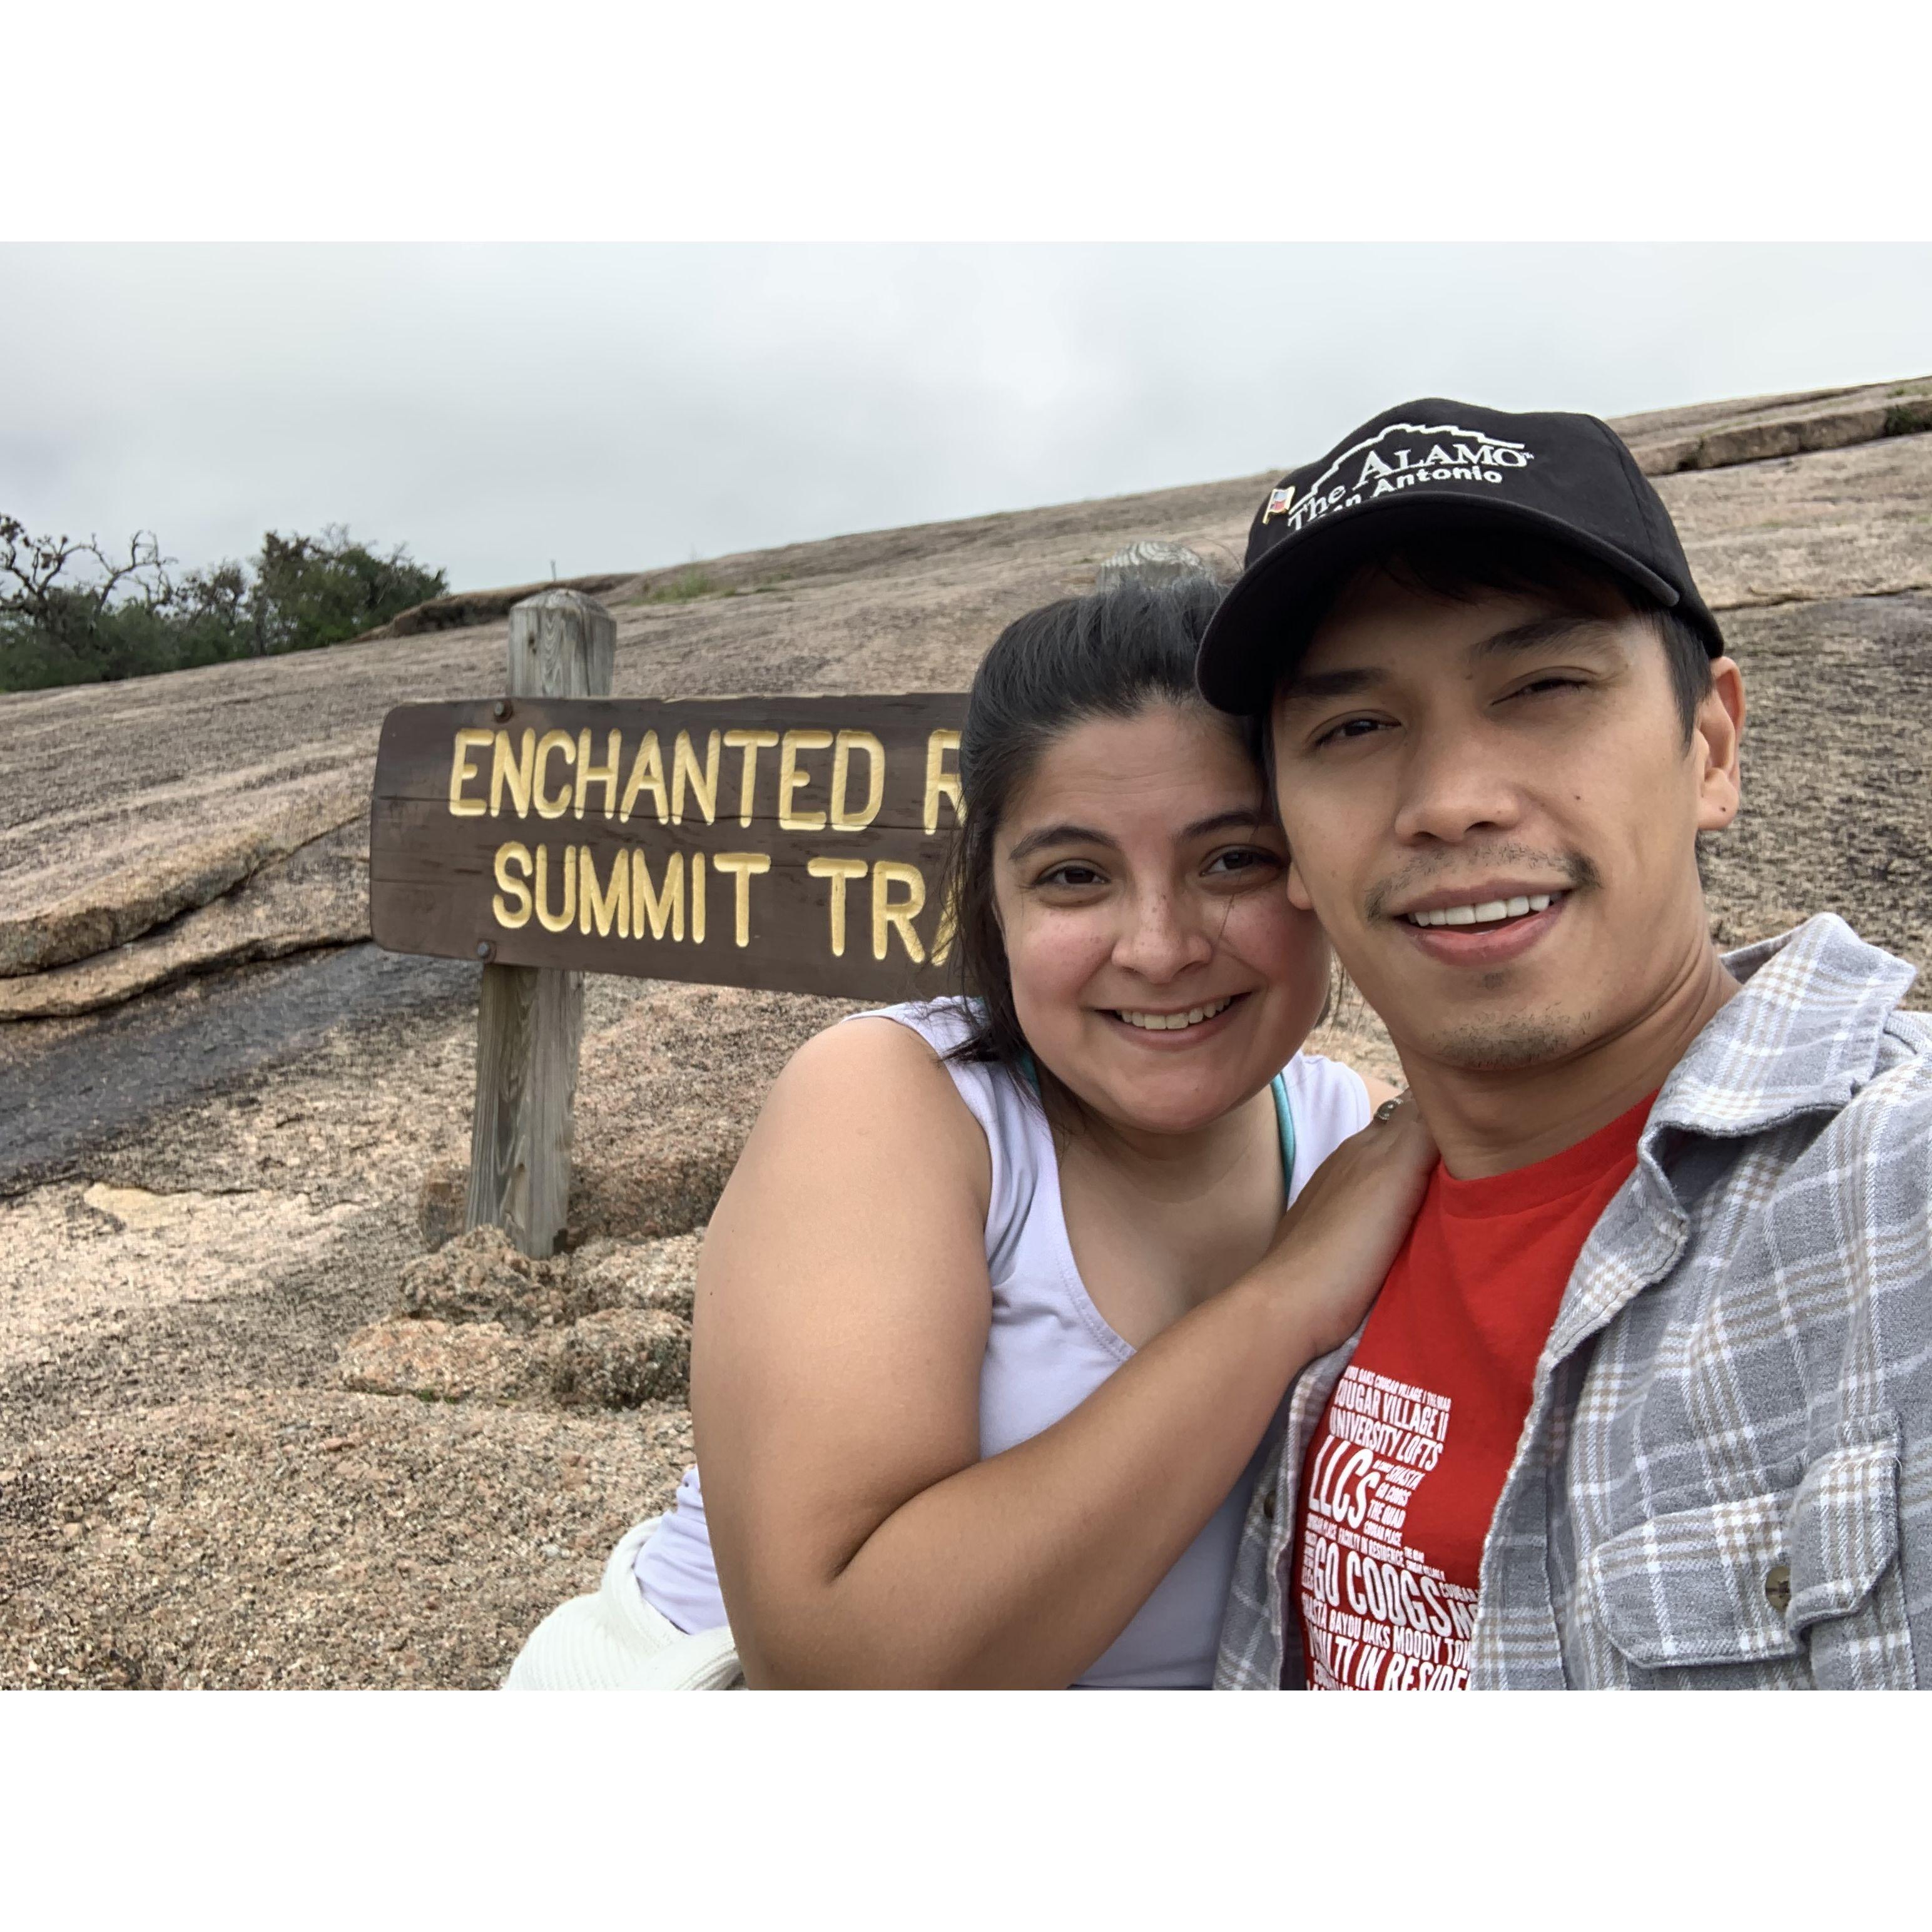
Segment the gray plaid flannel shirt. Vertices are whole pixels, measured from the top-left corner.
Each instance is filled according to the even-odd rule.
[[[1664,1084],[1640,1140],[1637,1166],[1582,1247],[1534,1374],[1531,1406],[1484,1545],[1471,1659],[1472,1688],[1912,1687],[1932,1674],[1932,1023],[1897,1009],[1916,972],[1828,915],[1726,958],[1744,988],[1714,1017]],[[1262,1482],[1248,1516],[1222,1635],[1216,1688],[1265,1689],[1304,1681],[1292,1568],[1301,1458],[1358,1337],[1306,1368],[1290,1392],[1273,1481]]]

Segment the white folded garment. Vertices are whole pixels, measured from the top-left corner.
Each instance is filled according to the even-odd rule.
[[[729,1627],[686,1634],[645,1600],[632,1572],[638,1552],[660,1520],[654,1517],[632,1528],[613,1551],[596,1593],[569,1600],[550,1614],[530,1636],[512,1665],[502,1688],[507,1690],[709,1690],[745,1688],[734,1643]]]

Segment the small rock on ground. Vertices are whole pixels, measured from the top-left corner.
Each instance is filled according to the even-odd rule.
[[[602,1238],[588,1242],[572,1257],[573,1277],[588,1309],[620,1308],[659,1310],[689,1319],[692,1313],[698,1260],[703,1237],[701,1231],[655,1240],[626,1241]]]
[[[567,1408],[633,1408],[646,1402],[681,1400],[688,1387],[691,1330],[688,1322],[664,1310],[616,1309],[587,1316],[565,1332],[556,1354],[553,1384],[559,1401]]]
[[[535,1260],[520,1252],[498,1228],[486,1227],[464,1233],[406,1269],[399,1288],[397,1312],[456,1322],[496,1322],[513,1331],[523,1332],[566,1324],[597,1304],[586,1302],[573,1285],[572,1266],[567,1256]]]
[[[557,1343],[554,1336],[515,1335],[494,1322],[452,1324],[438,1320],[403,1318],[371,1324],[352,1335],[343,1346],[338,1372],[344,1388],[361,1393],[452,1402],[476,1400],[501,1404],[539,1399],[550,1390]]]

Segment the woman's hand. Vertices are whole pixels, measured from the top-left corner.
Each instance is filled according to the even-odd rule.
[[[1378,1125],[1336,1153],[1309,1184],[1270,1259],[1162,1330],[1067,1414],[1018,1444],[982,1459],[978,1398],[992,1308],[984,1243],[992,1172],[986,1136],[928,1045],[888,1018],[840,1024],[800,1051],[776,1084],[710,1224],[700,1264],[692,1389],[698,1450],[720,1581],[748,1680],[757,1685],[1065,1686],[1102,1655],[1228,1496],[1262,1438],[1287,1384],[1316,1350],[1346,1336],[1373,1293],[1418,1198],[1432,1153],[1410,1118]]]
[[[1369,1125],[1338,1147],[1318,1168],[1285,1215],[1268,1256],[1250,1273],[1250,1280],[1267,1283],[1305,1324],[1311,1358],[1337,1347],[1360,1325],[1410,1228],[1437,1161],[1437,1149],[1412,1100],[1386,1103]]]

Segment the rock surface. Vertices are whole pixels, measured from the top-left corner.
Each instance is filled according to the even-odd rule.
[[[559,1338],[514,1334],[496,1322],[455,1324],[435,1319],[393,1318],[360,1329],[344,1343],[339,1366],[341,1385],[351,1391],[458,1402],[476,1400],[501,1405],[541,1396],[550,1388]]]
[[[574,1286],[568,1256],[536,1260],[518,1252],[496,1228],[481,1228],[463,1234],[405,1269],[400,1286],[396,1312],[401,1316],[497,1324],[519,1334],[566,1324],[597,1304],[585,1303]]]
[[[569,1253],[546,1276],[459,1233],[475,1062],[474,970],[380,956],[359,944],[362,835],[376,727],[392,703],[488,692],[502,675],[502,619],[110,687],[0,697],[0,1010],[22,1016],[0,1027],[0,1684],[493,1684],[542,1615],[595,1583],[616,1536],[667,1502],[692,1448],[677,1381],[699,1236],[770,1077],[801,1040],[851,1009],[835,1002],[601,978],[588,987]],[[1932,704],[1932,450],[1920,382],[1663,412],[1622,426],[1670,503],[1751,690],[1742,819],[1705,855],[1715,927],[1726,943],[1762,936],[1824,907],[1921,964],[1932,959],[1931,795],[1922,722]],[[1279,470],[1233,482],[848,538],[706,563],[704,596],[677,572],[614,580],[620,693],[959,688],[1003,622],[1044,599],[1087,588],[1109,554],[1141,539],[1187,544],[1218,568],[1234,564],[1261,489]],[[1351,1000],[1312,1045],[1386,1073],[1394,1064],[1373,1018]]]
[[[631,1241],[602,1238],[586,1243],[572,1256],[573,1274],[592,1308],[662,1311],[688,1321],[692,1315],[700,1234],[695,1232],[663,1239]]]
[[[32,720],[9,739],[10,835],[0,848],[0,976],[38,972],[124,946],[184,911],[208,904],[274,862],[368,815],[371,748],[362,743],[297,748],[285,759],[189,772],[170,764],[164,782],[130,793],[112,757],[100,759],[87,714],[56,704],[75,692],[40,694],[53,716],[52,729]],[[145,722],[113,716],[118,698],[99,700],[108,716],[98,722],[108,742],[142,736]],[[17,817],[30,802],[16,794],[38,783],[62,802],[57,812]],[[152,680],[104,688],[118,694]]]
[[[1144,539],[1124,547],[1102,560],[1096,571],[1095,588],[1108,590],[1130,580],[1160,585],[1193,575],[1214,575],[1208,562],[1187,545]]]
[[[688,1394],[692,1328],[686,1319],[662,1310],[610,1309],[585,1316],[563,1333],[559,1344],[553,1383],[558,1398],[566,1407],[627,1409],[651,1400],[680,1400]]]
[[[1912,381],[1696,406],[1618,419],[1616,426],[1636,453],[1644,473],[1654,477],[1686,470],[1708,470],[1870,442],[1882,438],[1932,430],[1932,378]]]
[[[217,966],[236,964],[361,941],[369,931],[366,805],[362,805],[351,822],[262,862],[224,893],[152,928],[140,938],[44,970],[0,979],[0,1019],[70,1016],[96,1011]]]
[[[605,1024],[587,1024],[580,1064],[571,1204],[566,1241],[572,1246],[604,1234],[645,1239],[685,1233],[706,1220],[730,1172],[763,1093],[796,1047],[825,1025],[859,1007],[854,1003],[656,982],[592,981],[592,998],[609,1017]],[[418,1221],[426,1244],[433,1246],[461,1228],[466,1196],[470,1142],[466,1120],[427,1172],[418,1202]]]
[[[569,1408],[633,1408],[647,1401],[681,1400],[688,1394],[697,1237],[632,1244],[604,1238],[578,1252],[536,1261],[515,1251],[500,1229],[484,1227],[462,1234],[404,1268],[393,1316],[356,1331],[344,1346],[338,1369],[343,1386],[352,1390],[449,1401],[542,1402],[550,1400]]]

